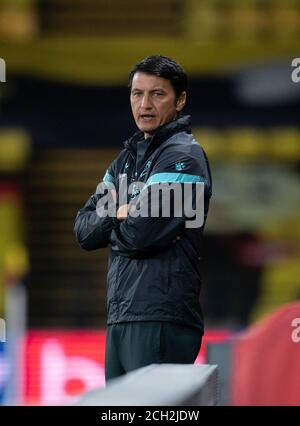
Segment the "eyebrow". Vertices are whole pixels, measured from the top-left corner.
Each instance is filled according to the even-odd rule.
[[[158,88],[151,89],[150,92],[160,91],[165,92],[165,89],[160,87],[156,87]],[[133,87],[132,92],[137,91],[143,92],[142,91],[144,90],[139,88],[138,88],[134,88]]]

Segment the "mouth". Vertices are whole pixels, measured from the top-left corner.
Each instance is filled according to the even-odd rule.
[[[149,114],[140,114],[140,119],[142,119],[142,120],[147,122],[153,120],[155,117],[155,115]]]

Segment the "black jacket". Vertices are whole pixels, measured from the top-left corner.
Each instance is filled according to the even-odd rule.
[[[199,228],[185,228],[185,217],[135,217],[129,216],[126,220],[120,221],[113,217],[99,217],[95,211],[97,202],[102,195],[96,192],[78,213],[75,222],[75,233],[80,246],[87,250],[99,249],[111,244],[111,250],[108,265],[107,288],[107,324],[132,321],[169,321],[189,325],[203,330],[203,320],[199,299],[201,284],[201,267],[203,226]],[[114,183],[118,192],[119,186],[119,174],[127,174],[128,184],[137,181],[144,182],[149,185],[161,182],[204,182],[205,194],[205,220],[207,215],[212,184],[208,161],[203,150],[191,134],[189,116],[184,116],[159,128],[151,138],[143,159],[136,164],[136,144],[144,135],[138,131],[128,140],[123,143],[125,147],[107,169],[103,181]],[[175,244],[173,241],[177,235],[181,237]],[[128,195],[127,202],[137,194]]]

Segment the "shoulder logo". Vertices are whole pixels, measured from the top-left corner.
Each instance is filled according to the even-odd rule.
[[[175,165],[175,169],[179,171],[184,169],[185,167],[185,166],[184,162],[177,162]]]

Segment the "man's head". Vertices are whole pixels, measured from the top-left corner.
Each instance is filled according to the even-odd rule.
[[[167,57],[158,55],[154,55],[144,59],[133,67],[129,77],[130,101],[133,114],[137,127],[144,132],[145,137],[150,136],[159,127],[177,118],[184,106],[186,100],[187,76],[185,72],[178,63]]]

